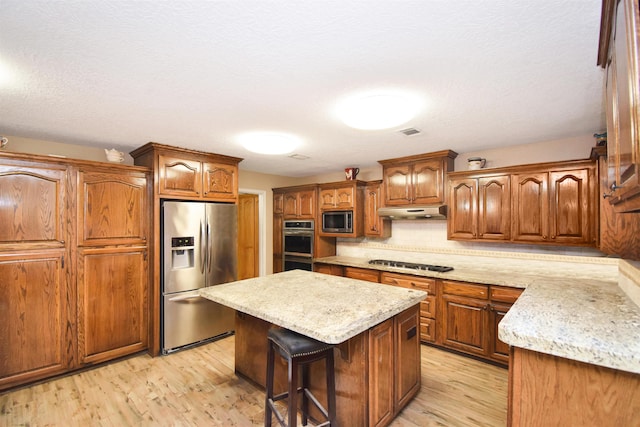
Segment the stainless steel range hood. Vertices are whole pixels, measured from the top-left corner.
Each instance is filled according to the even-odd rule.
[[[380,217],[392,219],[423,219],[442,220],[446,219],[447,209],[446,205],[427,205],[423,206],[391,207],[378,208],[378,214]]]

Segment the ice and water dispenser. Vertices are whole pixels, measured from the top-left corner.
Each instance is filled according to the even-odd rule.
[[[173,269],[194,268],[194,236],[191,237],[175,237],[171,238],[171,261],[170,268]]]

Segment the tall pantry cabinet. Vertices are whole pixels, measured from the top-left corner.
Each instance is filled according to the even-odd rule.
[[[149,283],[147,263],[148,217],[148,170],[143,168],[2,152],[0,159],[0,327],[0,390],[42,379],[147,348],[147,298]]]

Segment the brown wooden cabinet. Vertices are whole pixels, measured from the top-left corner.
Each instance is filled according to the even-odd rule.
[[[598,64],[606,69],[605,86],[607,117],[607,139],[609,172],[607,180],[610,190],[609,199],[619,212],[630,212],[640,210],[640,125],[639,115],[640,97],[639,90],[638,35],[640,19],[638,2],[633,0],[603,0],[598,58]]]
[[[145,266],[148,234],[148,169],[68,159],[52,159],[44,156],[4,153],[0,157],[0,265],[0,275],[4,280],[0,295],[0,306],[5,308],[2,319],[9,328],[0,328],[0,346],[5,349],[0,357],[0,390],[78,369],[89,363],[106,360],[146,348],[148,332],[146,296],[149,288],[149,277]],[[85,251],[128,251],[135,246],[139,262],[125,264],[111,261],[108,254],[103,253],[107,266],[100,269],[88,264]],[[86,344],[101,355],[93,360],[83,357]],[[135,332],[138,337],[134,346],[124,342]],[[136,318],[126,317],[124,311],[138,313]]]
[[[80,363],[96,363],[147,349],[149,325],[147,321],[149,272],[148,267],[149,194],[146,174],[139,171],[97,172],[84,168],[79,171],[77,209],[78,250],[77,275],[78,305],[78,350]]]
[[[571,161],[525,165],[481,171],[459,172],[450,174],[448,178],[449,192],[448,237],[453,240],[490,241],[545,244],[595,246],[597,239],[598,200],[597,195],[595,162],[591,160]]]
[[[288,188],[283,194],[283,215],[284,219],[316,219],[316,185],[311,186],[293,187]]]
[[[498,336],[498,326],[500,322],[504,317],[513,304],[522,293],[524,289],[496,286],[491,286],[490,291],[490,295],[491,303],[489,307],[489,323],[490,327],[489,350],[489,358],[506,364],[509,360],[509,345],[500,340]]]
[[[508,175],[497,175],[493,176],[449,178],[448,184],[449,190],[449,203],[448,238],[454,240],[483,240],[506,241],[510,240],[511,220],[511,204],[510,179]]]
[[[376,283],[380,283],[380,271],[376,270],[354,267],[344,267],[344,277],[368,281]]]
[[[609,427],[628,426],[637,426],[640,409],[640,374],[598,366],[512,346],[509,367],[509,385],[507,422],[510,427],[539,426],[605,426]]]
[[[385,206],[397,206],[417,204],[445,204],[445,175],[454,169],[454,160],[458,153],[448,150],[443,151],[379,161],[383,168],[383,179]]]
[[[590,161],[590,166],[571,170],[563,169],[537,173],[521,173],[512,175],[513,201],[513,240],[517,242],[552,243],[567,245],[595,245],[596,212],[597,206],[595,197],[595,170]]]
[[[385,218],[381,218],[378,214],[378,210],[382,205],[384,200],[383,191],[382,180],[368,182],[365,188],[364,199],[364,236],[369,237],[387,238],[391,236],[391,221]]]
[[[323,231],[321,222],[318,226],[318,234],[322,236],[339,237],[360,237],[364,235],[364,190],[366,182],[353,180],[319,184],[318,190],[318,203],[319,209],[318,220],[322,222],[322,213],[329,211],[352,211],[352,232],[348,233],[338,233],[327,231]]]
[[[441,328],[441,343],[447,347],[482,356],[488,356],[489,336],[488,320],[489,298],[488,286],[443,280],[442,284],[441,313],[439,324]]]
[[[164,196],[171,196],[208,199],[223,201],[237,201],[238,189],[237,163],[239,160],[229,160],[230,163],[199,161],[200,154],[195,156],[191,153],[178,153],[174,155],[158,154],[158,167],[159,193]]]
[[[344,267],[338,265],[321,263],[316,262],[313,266],[314,273],[315,272],[337,276],[344,276]]]
[[[384,426],[389,424],[397,414],[418,392],[421,384],[420,371],[420,346],[418,337],[419,313],[417,306],[407,310],[388,320],[372,328],[369,332],[369,426]]]
[[[420,322],[419,326],[420,340],[432,343],[436,341],[437,295],[437,290],[436,279],[388,272],[381,272],[380,283],[412,289],[421,290],[427,292],[427,296],[420,304]]]
[[[135,164],[149,167],[157,171],[157,197],[176,198],[184,200],[206,200],[226,202],[237,202],[238,194],[238,164],[242,159],[228,156],[185,149],[154,143],[148,143],[130,153],[134,160]]]

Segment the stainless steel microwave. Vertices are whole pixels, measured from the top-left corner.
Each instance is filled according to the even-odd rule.
[[[353,210],[347,210],[345,211],[328,211],[322,213],[322,231],[326,233],[353,233]]]

